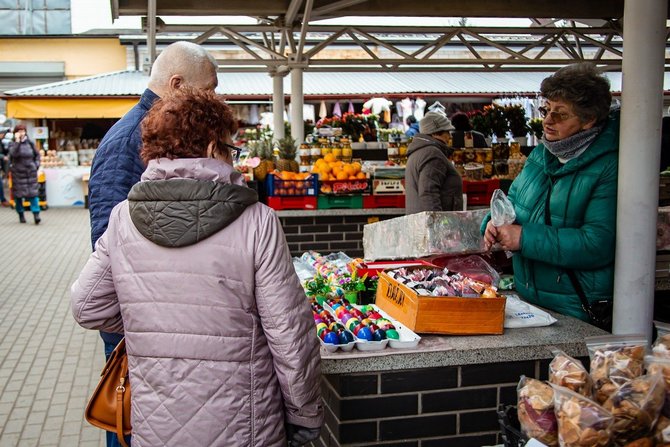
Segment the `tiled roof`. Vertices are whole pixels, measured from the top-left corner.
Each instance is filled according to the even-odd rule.
[[[497,94],[497,95],[538,92],[541,81],[551,72],[379,72],[305,72],[303,76],[304,95],[358,95],[418,93],[451,95],[458,94]],[[148,76],[139,71],[119,71],[78,79],[47,84],[7,91],[4,95],[17,97],[36,96],[70,97],[75,96],[140,96],[148,82]],[[259,72],[245,73],[218,73],[219,85],[217,92],[226,95],[272,95],[272,79],[268,74]],[[606,73],[611,82],[613,92],[621,92],[621,73]],[[284,78],[284,94],[289,95],[291,86],[290,75]],[[664,91],[670,90],[670,73],[665,73]]]

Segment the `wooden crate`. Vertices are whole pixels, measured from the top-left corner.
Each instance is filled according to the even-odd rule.
[[[506,298],[479,298],[445,297],[419,296],[410,288],[396,281],[382,271],[379,276],[379,280],[375,304],[395,319],[417,333],[450,334],[454,335],[491,334],[502,334],[505,310]]]

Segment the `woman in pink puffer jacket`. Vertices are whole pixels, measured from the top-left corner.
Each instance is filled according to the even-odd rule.
[[[310,309],[293,267],[283,231],[275,212],[257,201],[256,193],[245,186],[242,176],[231,167],[234,148],[230,144],[235,125],[230,108],[213,93],[181,89],[176,95],[159,99],[142,123],[143,148],[141,156],[149,164],[140,182],[133,187],[127,200],[114,207],[108,226],[72,289],[72,313],[79,324],[87,328],[125,334],[130,369],[132,446],[272,446],[299,445],[317,437],[323,418],[320,391],[320,357]]]

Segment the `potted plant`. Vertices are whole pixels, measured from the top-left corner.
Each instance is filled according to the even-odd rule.
[[[542,138],[543,132],[543,120],[540,118],[535,118],[530,120],[529,125],[530,129],[533,134],[538,140]]]
[[[519,105],[512,105],[504,107],[505,116],[508,122],[510,131],[513,137],[525,137],[531,128],[528,125],[525,111],[523,107]]]
[[[319,304],[323,305],[328,295],[331,291],[331,288],[326,278],[319,274],[317,274],[310,280],[306,282],[305,286],[306,294],[311,297],[314,297]]]
[[[492,131],[490,122],[488,116],[480,110],[476,110],[467,114],[470,119],[471,125],[473,130],[482,133],[487,141],[489,147],[491,142],[490,142]]]
[[[501,139],[505,138],[506,134],[509,129],[509,125],[507,119],[504,108],[498,105],[492,104],[492,105],[484,107],[484,111],[487,117],[490,124],[492,134],[496,135],[499,143]]]
[[[353,270],[353,272],[349,275],[344,275],[339,278],[338,283],[340,287],[344,292],[344,296],[350,303],[354,304],[358,304],[358,296],[360,292],[365,291],[365,281],[367,277],[367,273],[361,277],[357,277],[357,270]]]

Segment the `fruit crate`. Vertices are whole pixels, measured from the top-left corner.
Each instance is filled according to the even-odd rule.
[[[318,181],[316,175],[311,175],[305,179],[297,180],[294,179],[290,180],[281,179],[276,174],[269,174],[266,179],[267,195],[270,196],[282,197],[303,196],[316,196],[318,191]]]
[[[363,209],[363,195],[349,195],[345,196],[331,195],[318,195],[317,209],[333,209],[337,208],[352,209]]]
[[[463,180],[463,191],[467,196],[467,201],[468,205],[482,205],[489,206],[494,191],[500,188],[500,181],[497,179],[488,179],[490,180],[473,181]]]
[[[369,193],[371,184],[370,179],[366,178],[365,179],[347,180],[330,180],[320,181],[319,193],[329,195],[341,195],[356,194]]]
[[[405,208],[405,195],[367,195],[363,197],[363,208],[367,209],[372,208]]]
[[[311,209],[309,210],[317,209],[317,196],[270,196],[267,198],[268,206],[276,210],[299,209]]]

